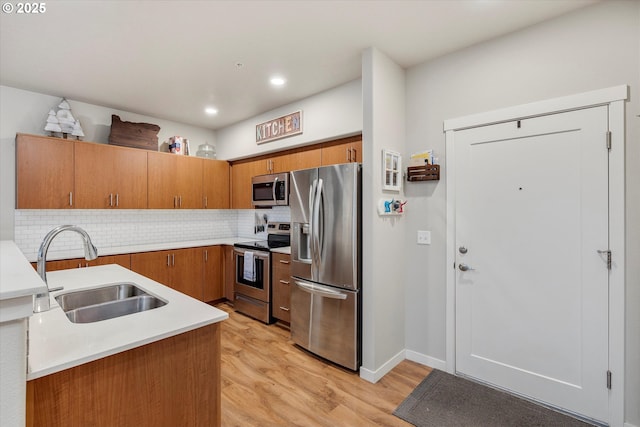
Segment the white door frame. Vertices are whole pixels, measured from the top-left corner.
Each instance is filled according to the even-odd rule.
[[[609,248],[612,253],[612,268],[609,275],[609,369],[612,373],[611,389],[609,393],[609,417],[608,421],[610,426],[622,426],[624,422],[625,301],[625,120],[625,108],[624,101],[628,99],[628,85],[614,87],[481,113],[444,121],[446,156],[447,238],[446,311],[446,370],[452,374],[456,372],[455,359],[455,278],[456,242],[455,205],[456,188],[455,177],[455,131],[481,126],[603,105],[609,106],[609,129],[611,133],[611,149],[609,155]],[[603,372],[603,387],[606,378]],[[603,145],[606,140],[603,134]]]

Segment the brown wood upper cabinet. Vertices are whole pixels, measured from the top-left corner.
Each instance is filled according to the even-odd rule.
[[[304,148],[288,150],[278,155],[263,156],[242,161],[234,162],[231,168],[231,207],[234,209],[252,209],[251,198],[251,181],[252,177],[264,174],[286,172],[294,170],[316,167],[321,166],[321,149],[318,145],[310,148]]]
[[[16,138],[16,189],[16,209],[61,209],[74,207],[74,141],[56,138],[23,134],[18,134]]]
[[[203,167],[203,159],[166,153],[148,152],[148,208],[153,209],[199,209],[203,207],[202,187]]]
[[[75,178],[76,208],[97,209],[119,208],[124,209],[142,209],[147,208],[147,152],[137,149],[87,142],[75,142],[75,157],[74,164]]]
[[[255,160],[249,160],[232,163],[231,171],[231,209],[252,209],[252,199],[251,178],[255,176],[264,174],[264,159],[259,159]]]
[[[203,169],[202,185],[203,191],[203,208],[208,209],[228,209],[230,206],[230,167],[227,161],[208,159],[202,159]]]
[[[345,138],[327,143],[322,146],[322,165],[328,165],[354,162],[358,163],[362,163],[362,139],[361,135]]]

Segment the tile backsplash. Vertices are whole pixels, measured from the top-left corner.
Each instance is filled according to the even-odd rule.
[[[231,237],[266,238],[266,233],[254,233],[257,218],[261,218],[266,214],[269,221],[290,221],[290,212],[288,206],[264,210],[83,210],[79,209],[67,210],[15,210],[15,242],[24,254],[36,254],[44,236],[52,229],[59,225],[70,224],[79,226],[86,230],[97,248],[106,248],[161,243],[180,242]],[[65,232],[59,235],[50,246],[49,252],[65,252],[82,248],[81,239],[74,233]]]

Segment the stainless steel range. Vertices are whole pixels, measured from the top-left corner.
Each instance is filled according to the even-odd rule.
[[[268,324],[273,321],[271,314],[271,249],[290,246],[290,223],[273,222],[267,225],[267,240],[235,243],[234,247],[235,269],[234,304],[236,311],[240,312]]]

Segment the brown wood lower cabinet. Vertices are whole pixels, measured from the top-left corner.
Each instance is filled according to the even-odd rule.
[[[272,253],[272,293],[273,297],[272,306],[272,316],[277,319],[290,323],[290,299],[291,273],[290,254]]]
[[[131,254],[131,270],[150,278],[158,282],[199,300],[203,300],[203,255],[202,248],[189,248],[183,249],[149,252]]]
[[[139,347],[27,382],[26,426],[30,427],[139,426],[159,427],[192,426],[221,426],[221,378],[220,327],[217,323]]]
[[[183,249],[146,252],[139,253],[102,256],[92,261],[88,261],[83,258],[47,261],[47,271],[52,271],[87,267],[110,264],[117,264],[202,301],[209,302],[225,298],[233,302],[234,266],[233,247],[226,245],[213,245],[215,246],[198,247]],[[36,263],[32,263],[33,267],[37,268]]]
[[[233,246],[225,245],[223,250],[224,252],[224,296],[233,306],[234,298],[235,270],[235,262],[233,250]]]
[[[47,261],[46,266],[46,271],[52,271],[95,266],[99,265],[116,264],[120,265],[130,270],[130,254],[121,254],[119,255],[115,255],[101,256],[94,260],[88,261],[83,258],[78,258],[62,260]],[[32,262],[33,267],[37,269],[37,264]]]
[[[222,246],[210,246],[202,248],[203,254],[203,301],[208,302],[218,300],[224,298],[223,279],[223,250]]]

